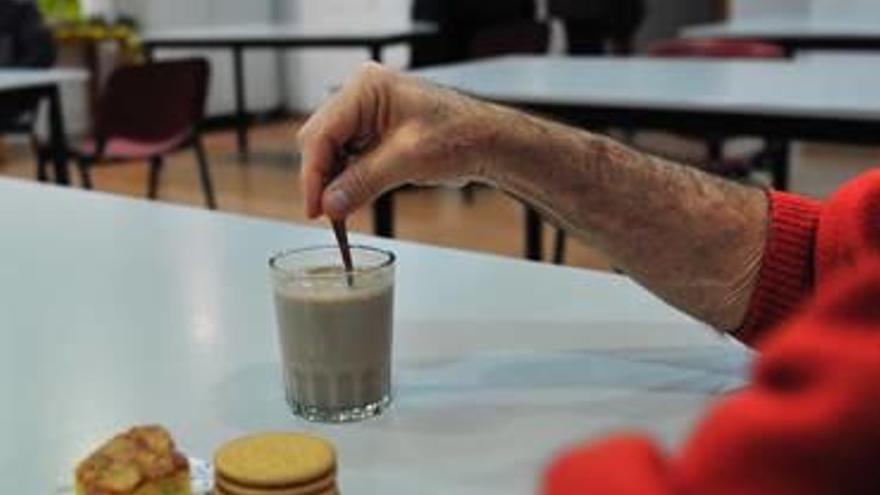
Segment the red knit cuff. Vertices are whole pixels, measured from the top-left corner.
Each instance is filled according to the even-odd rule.
[[[758,281],[743,327],[733,335],[753,347],[767,330],[792,314],[811,291],[814,283],[814,256],[816,233],[822,203],[778,191],[768,193],[770,206],[770,219],[764,255]]]

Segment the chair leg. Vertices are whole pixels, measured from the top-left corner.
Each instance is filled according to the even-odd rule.
[[[195,138],[194,145],[195,151],[198,163],[200,179],[206,202],[208,208],[212,210],[217,209],[217,207],[209,167],[205,151],[201,140],[198,136]]]
[[[147,195],[149,199],[154,200],[158,198],[158,194],[161,175],[164,163],[163,158],[160,156],[150,157],[150,165]]]
[[[91,161],[86,158],[82,157],[78,157],[76,160],[77,167],[80,175],[83,188],[89,190],[93,189],[93,187],[90,170],[91,165]]]
[[[723,142],[719,139],[710,139],[707,143],[707,148],[708,160],[707,169],[711,171],[717,169],[723,160],[724,155],[723,148]]]
[[[467,184],[461,189],[461,193],[465,203],[468,205],[473,205],[475,201],[475,186],[471,184]]]
[[[561,229],[557,229],[555,235],[554,248],[553,263],[557,265],[563,264],[565,260],[566,243],[567,239],[567,235],[565,231]]]

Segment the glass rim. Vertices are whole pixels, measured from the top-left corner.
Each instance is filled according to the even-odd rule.
[[[268,263],[271,270],[275,273],[309,279],[334,279],[339,277],[339,273],[333,274],[309,274],[292,272],[279,267],[278,264],[281,260],[290,256],[330,250],[338,252],[339,246],[327,244],[300,248],[288,249],[276,253],[271,256]],[[348,247],[353,251],[363,251],[381,255],[386,257],[379,265],[362,268],[357,268],[353,273],[356,275],[367,275],[379,272],[393,266],[397,258],[394,252],[380,248],[359,244],[353,244]]]

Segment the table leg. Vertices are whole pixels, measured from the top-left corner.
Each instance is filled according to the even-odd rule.
[[[373,218],[374,232],[377,236],[386,237],[394,237],[394,201],[393,192],[388,192],[377,198],[373,205]],[[369,45],[371,60],[382,63],[382,45]]]
[[[233,62],[236,115],[236,126],[238,151],[240,159],[246,159],[249,153],[248,132],[248,120],[246,106],[246,91],[244,73],[244,58],[243,47],[237,45],[233,47]]]
[[[526,233],[525,244],[525,255],[527,259],[535,261],[543,261],[543,229],[542,220],[538,212],[529,206],[525,206],[525,229]]]
[[[772,161],[772,181],[774,189],[781,191],[787,191],[789,187],[790,153],[790,143],[786,141],[775,140],[771,142],[773,163]]]
[[[68,150],[62,112],[61,104],[60,91],[58,85],[53,85],[48,92],[49,108],[50,144],[54,169],[54,174],[56,183],[62,185],[69,185],[70,181],[67,164],[68,160]]]

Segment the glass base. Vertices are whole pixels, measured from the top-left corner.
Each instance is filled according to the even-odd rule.
[[[299,404],[291,400],[287,400],[293,414],[311,422],[328,423],[344,423],[362,421],[379,415],[389,407],[391,403],[391,396],[385,396],[380,401],[362,406],[347,408],[325,408],[316,406]]]

